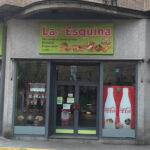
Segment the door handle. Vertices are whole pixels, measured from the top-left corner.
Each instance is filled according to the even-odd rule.
[[[72,109],[75,110],[76,108],[76,104],[74,102],[72,105]]]
[[[80,108],[80,103],[77,103],[76,106],[76,108],[79,112]]]

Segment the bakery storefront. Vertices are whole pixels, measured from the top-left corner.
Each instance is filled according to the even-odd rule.
[[[137,126],[136,122],[137,80],[137,61],[112,59],[118,50],[113,48],[119,33],[115,33],[119,26],[115,21],[111,23],[102,21],[96,22],[40,22],[24,21],[12,20],[8,26],[9,30],[8,34],[11,34],[12,30],[18,31],[16,37],[20,41],[19,46],[13,45],[14,51],[9,55],[16,56],[11,60],[11,64],[14,68],[13,81],[12,80],[14,101],[13,104],[13,136],[24,135],[31,135],[51,137],[62,137],[67,136],[72,137],[93,138],[97,139],[106,137],[111,138],[118,138],[135,139]],[[35,52],[31,52],[34,46],[38,49]],[[26,42],[26,47],[23,47],[25,43],[21,42],[25,38]],[[32,41],[30,41],[30,37],[26,32],[31,33]],[[23,28],[22,24],[23,24],[29,27]],[[14,24],[19,24],[17,29]],[[106,57],[107,60],[101,59]],[[35,23],[36,25],[34,30]]]

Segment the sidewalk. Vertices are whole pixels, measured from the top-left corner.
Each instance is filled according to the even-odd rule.
[[[67,139],[63,140],[59,139],[54,139],[46,141],[36,141],[34,140],[30,141],[14,140],[6,139],[2,137],[0,137],[0,148],[3,148],[3,149],[0,149],[1,150],[11,150],[9,149],[5,149],[3,147],[16,148],[34,148],[30,150],[34,150],[38,149],[41,150],[46,149],[63,150],[150,150],[150,146],[136,145],[122,145],[104,144],[100,144],[100,142],[99,141],[91,140],[93,141],[87,140],[77,140]],[[27,149],[19,149],[22,150],[29,150]],[[15,150],[17,149],[12,149]]]
[[[0,150],[55,150],[53,149],[43,149],[31,148],[9,148],[4,147],[0,148]]]

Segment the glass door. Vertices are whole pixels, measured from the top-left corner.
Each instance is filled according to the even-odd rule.
[[[56,111],[56,133],[73,134],[92,134],[96,135],[96,119],[97,111],[96,113],[97,99],[97,86],[83,85],[79,86],[80,85],[71,85],[59,84],[61,85],[57,85],[57,98]]]
[[[99,67],[95,65],[96,66],[65,65],[56,65],[55,84],[55,89],[56,95],[54,99],[56,105],[55,106],[56,110],[55,111],[55,133],[58,134],[64,134],[83,135],[95,135],[98,133],[96,132],[97,126],[97,94],[99,74]]]
[[[97,124],[96,122],[97,110],[96,112],[97,108],[97,86],[93,86],[87,85],[89,86],[79,86],[79,100],[80,108],[78,114],[78,134],[96,134],[96,128]]]
[[[57,94],[56,101],[57,99],[56,110],[56,133],[64,133],[73,134],[74,132],[74,127],[75,117],[73,105],[75,102],[75,87],[74,85],[70,85],[60,84],[62,85],[57,85]]]

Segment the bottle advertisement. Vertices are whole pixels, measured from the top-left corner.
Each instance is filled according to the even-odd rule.
[[[135,87],[133,86],[104,86],[103,101],[103,128],[108,129],[108,128],[115,129],[135,129]]]

